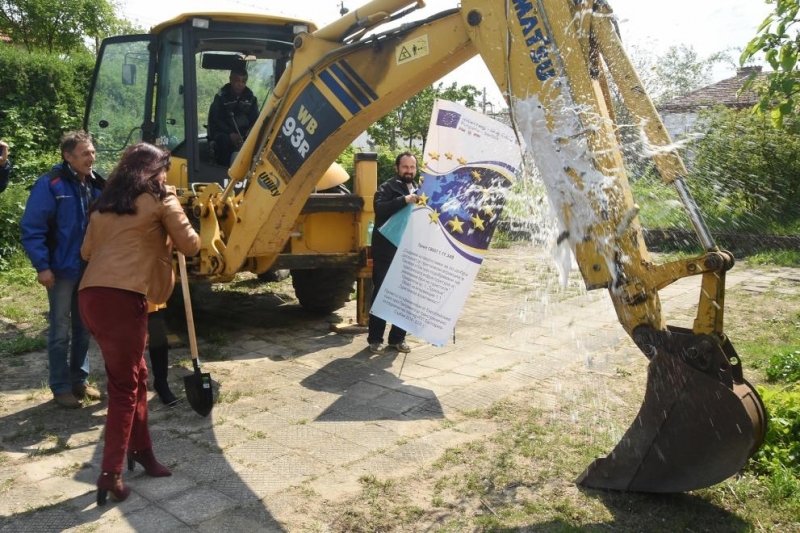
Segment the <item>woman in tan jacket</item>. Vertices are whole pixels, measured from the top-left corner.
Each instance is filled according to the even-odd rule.
[[[148,301],[165,302],[175,285],[172,264],[172,245],[189,257],[199,252],[200,238],[192,227],[173,190],[165,185],[169,161],[168,153],[150,144],[139,143],[126,149],[119,164],[109,176],[108,183],[92,208],[88,228],[80,253],[89,263],[80,285],[79,306],[83,320],[100,347],[108,378],[108,407],[101,475],[98,480],[97,504],[104,505],[109,492],[114,500],[123,501],[131,491],[122,483],[121,474],[127,451],[129,470],[138,461],[150,476],[168,476],[172,473],[154,458],[147,420],[147,368],[144,356],[148,322]]]

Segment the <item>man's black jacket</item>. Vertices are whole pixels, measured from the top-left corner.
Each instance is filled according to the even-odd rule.
[[[221,133],[229,134],[238,132],[243,136],[247,135],[258,118],[259,111],[256,97],[249,87],[245,87],[238,99],[234,94],[229,82],[216,94],[209,111],[209,133],[212,138]]]
[[[378,230],[389,218],[407,205],[404,197],[410,193],[406,184],[401,181],[400,177],[396,176],[380,185],[374,197],[375,225],[372,237],[372,256],[375,261],[391,262],[396,252],[397,248],[385,237]],[[412,187],[416,190],[416,184]]]

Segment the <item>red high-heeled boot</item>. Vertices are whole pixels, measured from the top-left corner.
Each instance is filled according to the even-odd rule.
[[[110,493],[112,500],[119,502],[123,501],[130,495],[130,489],[123,484],[120,473],[107,472],[103,471],[97,481],[97,505],[102,506],[106,504],[108,494]]]
[[[128,451],[127,454],[128,470],[130,471],[134,470],[135,463],[139,463],[144,467],[146,474],[152,477],[164,477],[172,475],[171,471],[165,466],[157,461],[151,447],[145,450],[135,451]]]

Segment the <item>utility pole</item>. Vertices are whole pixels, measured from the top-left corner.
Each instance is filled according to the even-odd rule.
[[[483,114],[486,114],[486,109],[489,105],[492,109],[492,114],[494,114],[494,107],[492,102],[487,101],[487,92],[486,87],[483,88],[482,97],[482,110]]]

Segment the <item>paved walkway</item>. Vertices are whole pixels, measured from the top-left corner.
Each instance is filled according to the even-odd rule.
[[[213,351],[226,359],[202,364],[218,384],[219,399],[208,419],[197,416],[185,402],[171,410],[151,402],[151,427],[157,457],[174,469],[172,478],[147,478],[139,468],[123,477],[132,490],[129,500],[99,508],[94,504],[106,403],[102,401],[75,412],[55,407],[46,386],[45,353],[36,353],[0,361],[0,531],[38,532],[71,531],[120,532],[303,531],[302,498],[342,499],[360,492],[359,477],[370,473],[382,479],[412,473],[434,461],[447,448],[492,433],[491,423],[463,416],[470,410],[486,407],[517,390],[535,385],[542,393],[540,402],[558,402],[561,381],[645,363],[619,325],[605,291],[583,294],[576,280],[570,291],[555,290],[556,277],[545,254],[516,248],[491,252],[457,327],[456,341],[438,349],[411,338],[412,353],[374,356],[365,349],[365,333],[334,333],[326,320],[303,315],[294,304],[280,305],[257,312],[239,307],[228,309],[230,316],[242,313],[240,327],[232,327],[222,343],[200,345],[201,358]],[[661,292],[663,306],[674,325],[690,325],[698,295],[697,280],[683,280]],[[793,271],[755,272],[737,268],[728,275],[728,287],[741,286],[758,292],[769,286],[772,277],[795,275]],[[351,321],[356,313],[352,301],[338,316]],[[186,371],[174,370],[170,378],[176,391]],[[172,350],[173,363],[188,357],[186,347]],[[95,373],[102,367],[96,348],[91,355]]]

